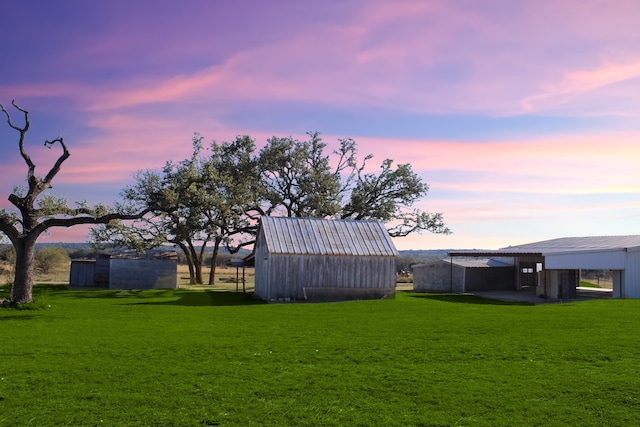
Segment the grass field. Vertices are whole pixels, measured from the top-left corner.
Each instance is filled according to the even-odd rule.
[[[492,302],[472,297],[399,292],[396,299],[322,304],[262,304],[242,294],[207,290],[105,291],[72,291],[52,285],[37,287],[34,309],[0,309],[0,426],[115,426],[119,425],[198,426],[284,426],[288,425],[347,426],[607,426],[636,425],[640,416],[640,336],[636,329],[640,321],[640,300],[613,300],[531,306]],[[0,291],[0,298],[9,294],[6,287]]]

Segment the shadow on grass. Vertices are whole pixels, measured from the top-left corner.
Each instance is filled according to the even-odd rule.
[[[126,304],[165,305],[194,306],[231,306],[265,304],[267,302],[254,299],[251,294],[237,292],[208,290],[200,291],[173,289],[127,290],[112,290],[101,288],[74,288],[70,289],[65,286],[35,285],[34,290],[34,301],[47,297],[81,299],[85,298],[90,299],[120,299]]]
[[[8,315],[0,315],[0,321],[13,320],[27,320],[34,319],[36,316],[32,314],[21,314],[23,315],[15,314],[10,314]],[[8,313],[9,311],[10,310],[16,310],[14,309],[8,308],[10,309],[6,309]],[[1,314],[4,311],[0,311]],[[5,310],[4,308],[0,310]]]
[[[135,304],[150,305],[167,305],[190,306],[233,306],[248,305],[267,304],[263,301],[255,299],[249,294],[233,292],[215,291],[208,291],[200,292],[186,291],[182,293],[176,293],[175,296],[180,296],[178,300],[164,301],[156,301],[140,302]]]
[[[509,305],[530,306],[535,305],[531,302],[519,301],[505,301],[494,299],[486,298],[465,294],[450,294],[426,293],[414,294],[416,293],[408,295],[412,298],[420,298],[446,302],[469,304],[492,305]]]

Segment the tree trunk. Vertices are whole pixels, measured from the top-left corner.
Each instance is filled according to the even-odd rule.
[[[215,285],[215,273],[216,269],[217,257],[219,252],[219,248],[222,241],[222,239],[218,238],[216,238],[214,243],[213,252],[211,260],[210,267],[209,285],[211,286]]]
[[[204,263],[206,253],[206,249],[209,239],[207,236],[207,239],[203,241],[203,242],[198,253],[199,267],[199,277],[200,279],[199,284],[204,284],[202,272],[202,270]]]
[[[202,277],[202,260],[198,258],[198,254],[193,244],[189,239],[186,244],[187,244],[189,251],[191,254],[191,258],[193,262],[195,277],[195,284],[199,284],[199,285],[203,284]]]
[[[196,284],[195,271],[193,259],[192,260],[191,254],[188,247],[182,243],[177,243],[177,244],[181,249],[183,252],[185,256],[189,271],[189,283],[192,285]]]
[[[32,302],[32,294],[34,278],[34,270],[33,265],[34,261],[36,238],[31,238],[27,236],[14,243],[15,251],[15,275],[10,298],[12,304],[22,304]]]

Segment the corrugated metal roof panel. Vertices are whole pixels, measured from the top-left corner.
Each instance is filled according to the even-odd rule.
[[[330,220],[306,218],[272,217],[261,217],[261,228],[270,252],[278,253],[328,255],[392,256],[398,256],[398,253],[385,228],[380,222],[372,221]]]
[[[447,252],[451,256],[476,256],[480,257],[503,256],[544,256],[553,254],[598,252],[622,250],[633,251],[640,246],[640,235],[624,235],[620,236],[601,236],[579,237],[567,237],[507,247],[496,250],[471,250],[453,251]]]
[[[567,237],[554,239],[509,247],[500,249],[506,251],[537,252],[545,253],[571,251],[569,252],[586,250],[621,249],[630,248],[640,246],[640,235],[624,235],[622,236],[599,236],[577,237]]]
[[[454,265],[458,265],[463,267],[480,268],[505,267],[513,267],[513,265],[502,262],[492,259],[454,259],[453,261],[444,259],[445,262],[453,262]]]

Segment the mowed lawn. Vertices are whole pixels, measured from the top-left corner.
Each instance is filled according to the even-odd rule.
[[[396,299],[322,304],[261,304],[241,294],[205,290],[115,291],[68,291],[51,286],[38,288],[34,310],[0,309],[0,426],[58,426],[62,425],[255,426],[606,426],[637,425],[640,419],[640,300],[608,300],[534,306],[494,303],[472,297],[399,292]],[[0,298],[8,294],[3,287]]]

